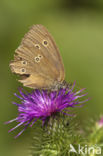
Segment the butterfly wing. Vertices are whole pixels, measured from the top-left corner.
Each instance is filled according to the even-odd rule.
[[[40,25],[33,25],[27,34],[25,34],[25,35],[21,42],[20,46],[16,49],[14,57],[14,59],[10,64],[11,71],[21,76],[21,80],[18,80],[24,84],[22,85],[32,88],[48,88],[52,87],[55,83],[56,82],[62,82],[64,79],[65,75],[64,68],[61,57],[59,53],[59,51],[53,39],[50,34],[44,26]]]

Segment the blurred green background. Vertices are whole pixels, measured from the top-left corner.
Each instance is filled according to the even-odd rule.
[[[11,102],[17,100],[12,93],[17,92],[18,86],[23,86],[15,80],[18,78],[10,72],[9,65],[10,59],[13,59],[14,52],[20,43],[21,39],[28,30],[29,27],[34,24],[42,24],[47,27],[53,36],[60,50],[63,60],[65,68],[66,74],[66,80],[72,82],[76,79],[76,84],[82,88],[83,87],[87,88],[88,96],[92,98],[85,106],[78,111],[78,119],[81,123],[86,121],[86,120],[103,113],[103,0],[44,0],[1,0],[0,3],[0,67],[0,72],[1,70],[0,79],[0,90],[1,88],[0,109],[1,110],[0,117],[1,121],[0,128],[0,155],[11,156],[23,156],[28,154],[28,146],[30,145],[31,135],[32,130],[29,127],[22,136],[15,140],[13,137],[20,129],[16,130],[9,135],[7,131],[17,123],[13,123],[10,125],[3,125],[4,122],[16,117],[17,113],[17,109],[16,106],[12,105]]]

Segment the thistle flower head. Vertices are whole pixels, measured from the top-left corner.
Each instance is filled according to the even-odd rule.
[[[43,121],[43,124],[49,116],[50,117],[58,112],[60,112],[66,115],[70,115],[68,112],[67,108],[74,107],[80,107],[84,104],[81,104],[85,102],[89,99],[87,99],[83,101],[79,101],[79,97],[80,98],[86,95],[87,94],[81,94],[84,89],[78,90],[80,91],[74,91],[73,93],[73,89],[75,85],[75,84],[70,88],[66,88],[64,89],[62,88],[57,91],[53,91],[49,92],[46,90],[41,90],[41,91],[37,89],[37,90],[32,91],[32,93],[24,93],[21,88],[20,90],[19,88],[20,96],[15,93],[15,97],[16,96],[22,101],[19,103],[12,103],[15,104],[18,108],[18,116],[14,119],[10,121],[9,121],[5,123],[10,123],[14,121],[18,122],[17,126],[8,131],[10,132],[22,125],[24,126],[24,129],[15,137],[17,137],[29,126],[31,126],[39,119]]]

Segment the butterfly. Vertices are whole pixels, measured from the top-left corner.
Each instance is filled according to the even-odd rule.
[[[30,29],[25,35],[21,42],[20,46],[16,49],[14,57],[14,60],[10,62],[10,67],[12,72],[18,75],[20,75],[20,78],[19,82],[23,83],[24,86],[35,89],[54,89],[54,90],[60,87],[64,83],[65,75],[64,67],[61,56],[54,40],[51,35],[48,31],[44,26],[39,24],[40,25],[33,25]]]

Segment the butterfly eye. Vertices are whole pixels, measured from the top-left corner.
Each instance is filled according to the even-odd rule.
[[[40,49],[40,45],[39,44],[35,44],[35,47],[39,49]]]
[[[42,44],[45,46],[47,46],[48,45],[48,41],[45,40],[44,39]]]
[[[27,65],[27,61],[22,61],[23,66],[24,65]]]
[[[39,57],[35,57],[35,62],[38,62],[36,63],[40,62],[40,58]]]
[[[23,67],[21,70],[22,73],[25,73],[26,71],[25,67],[24,69]]]

